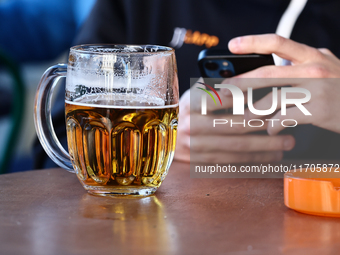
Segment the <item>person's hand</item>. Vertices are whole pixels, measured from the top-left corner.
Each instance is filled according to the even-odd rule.
[[[232,97],[220,95],[223,103],[223,107],[214,104],[211,100],[207,100],[207,106],[208,114],[203,116],[201,114],[200,103],[192,103],[190,108],[190,97],[197,97],[191,98],[192,102],[200,102],[200,93],[195,92],[195,85],[191,90],[187,90],[180,99],[179,112],[179,124],[177,132],[177,142],[175,156],[175,160],[209,163],[230,163],[253,162],[268,162],[281,160],[283,155],[283,151],[290,150],[295,146],[295,139],[290,135],[282,135],[272,136],[257,134],[249,134],[250,132],[266,130],[267,125],[260,128],[243,127],[242,125],[236,125],[232,127],[225,125],[218,125],[214,128],[212,127],[213,119],[228,119],[233,118],[233,121],[240,122],[244,120],[243,116],[234,116],[230,114],[216,115],[210,112],[223,108],[232,108]]]
[[[294,79],[292,86],[305,88],[309,90],[311,94],[311,98],[309,102],[303,105],[313,116],[306,116],[296,107],[287,108],[287,115],[283,116],[279,110],[271,119],[295,119],[300,124],[311,124],[336,132],[340,133],[340,96],[340,79],[326,79],[329,78],[340,78],[340,60],[327,49],[316,49],[273,34],[260,35],[239,37],[229,41],[229,47],[230,51],[236,54],[247,54],[251,53],[266,54],[274,53],[279,56],[292,62],[292,66],[265,66],[238,76],[238,78],[323,78],[321,79]],[[272,103],[272,95],[271,93],[254,104],[255,109],[269,109]],[[285,85],[288,83],[283,79],[273,79],[267,83],[265,82],[259,83],[257,88],[268,86],[272,87]],[[281,125],[268,125],[268,134],[275,135],[285,128]],[[237,84],[243,91],[247,91],[247,84]],[[245,115],[250,119],[254,117],[248,110]],[[228,91],[223,90],[220,92],[228,94]],[[279,99],[278,108],[282,104]],[[280,91],[277,96],[280,100]]]

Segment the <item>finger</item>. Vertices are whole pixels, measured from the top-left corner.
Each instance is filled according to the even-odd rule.
[[[228,115],[213,115],[215,114],[206,115],[196,114],[192,113],[190,117],[190,135],[213,135],[242,134],[259,131],[266,130],[268,123],[265,122],[261,123],[255,122],[257,123],[252,123],[249,126],[247,122],[244,118],[244,116]],[[250,127],[253,126],[260,126],[258,127]]]
[[[237,78],[280,78],[275,83],[279,85],[287,82],[285,79],[290,80],[294,83],[294,78],[331,78],[332,73],[330,72],[330,68],[326,65],[321,63],[315,62],[317,63],[309,63],[301,65],[287,66],[265,66],[237,76]],[[327,57],[330,58],[330,56]],[[224,94],[227,95],[229,94]]]
[[[336,57],[329,49],[325,48],[319,48],[318,50],[322,53],[329,56]]]
[[[279,86],[283,86],[286,82],[290,82],[284,79],[291,78],[293,78],[291,80],[295,78],[310,78],[308,71],[308,66],[297,65],[293,66],[281,66],[267,65],[269,66],[264,66],[248,72],[237,76],[237,78],[281,78],[274,82]],[[266,84],[269,82],[268,80]]]
[[[179,118],[177,131],[179,135],[180,134],[185,134],[190,135],[190,115],[182,115],[180,114],[178,118]]]
[[[179,130],[178,129],[177,138],[177,142],[175,150],[174,159],[177,160],[187,162],[191,161],[190,160],[190,135],[182,132]]]
[[[327,78],[330,74],[326,67],[320,64],[316,63],[310,63],[308,64],[292,66],[265,66],[243,74],[237,77],[232,78],[224,80],[223,83],[230,84],[236,86],[245,92],[250,88],[256,89],[268,87],[294,86],[299,85],[300,87],[302,83],[311,83],[311,79],[307,80],[303,80],[299,78]],[[227,88],[221,88],[220,93],[226,96],[231,96],[231,91]],[[247,79],[249,78],[255,78],[253,79]]]
[[[190,161],[192,162],[207,163],[211,164],[218,163],[242,163],[271,162],[280,161],[284,154],[280,151],[275,151],[273,152],[248,152],[244,153],[234,152],[202,153],[191,153],[190,157]]]
[[[261,99],[252,104],[248,104],[248,108],[244,110],[246,111],[244,116],[247,121],[251,119],[262,117],[267,117],[271,114],[278,110],[282,108],[281,99],[281,90],[277,90],[275,93],[271,92]],[[285,98],[288,99],[302,99],[306,97],[306,95],[302,93],[297,93],[287,92],[289,93],[285,93]],[[263,110],[261,111],[269,110],[273,110],[271,109],[275,109],[274,111],[268,114],[262,115],[258,115],[253,112],[256,110]]]
[[[296,107],[293,107],[286,109],[286,115],[282,115],[281,110],[276,113],[272,118],[278,120],[274,122],[273,121],[273,125],[268,125],[268,126],[267,130],[270,135],[276,135],[281,131],[286,128],[294,127],[295,125],[308,124],[312,124],[312,116],[310,115],[304,115],[301,111],[301,110]]]
[[[230,41],[228,46],[231,52],[237,54],[248,54],[252,53],[265,54],[270,54],[274,53],[282,58],[292,61],[294,63],[301,63],[309,61],[320,55],[318,50],[309,46],[299,43],[293,41],[277,35],[275,34],[264,34],[262,35],[256,35],[244,36],[235,38]]]
[[[293,136],[289,135],[267,136],[269,135],[243,135],[221,136],[217,136],[212,135],[208,136],[191,136],[190,143],[190,150],[193,152],[242,152],[275,151],[288,151],[292,149],[295,145],[295,140]]]
[[[175,150],[174,159],[180,161],[186,162],[190,162],[190,149],[184,146],[177,145]]]
[[[272,66],[268,66],[266,67],[262,67],[244,74],[244,76],[240,76],[224,80],[220,86],[221,87],[225,84],[229,85],[227,84],[233,85],[239,88],[244,92],[247,92],[248,88],[252,88],[253,90],[263,88],[274,87],[278,87],[290,85],[291,86],[296,85],[299,81],[293,77],[289,77],[285,78],[283,77],[285,70],[279,70],[282,68],[291,67],[289,66],[278,66],[280,67]],[[231,88],[220,88],[220,93],[224,96],[230,97],[232,95]],[[271,72],[277,72],[283,75],[279,78],[277,77]],[[298,71],[293,70],[297,73]],[[288,71],[287,73],[292,72]],[[255,79],[248,79],[253,78]]]

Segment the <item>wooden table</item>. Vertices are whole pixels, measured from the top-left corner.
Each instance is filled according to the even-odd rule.
[[[87,194],[75,176],[61,169],[41,170],[10,174],[0,176],[0,254],[36,254],[99,254],[248,254],[340,254],[340,219],[305,215],[286,208],[283,202],[283,179],[192,179],[189,175],[189,165],[174,161],[168,176],[155,196],[143,198],[115,198],[95,197]]]

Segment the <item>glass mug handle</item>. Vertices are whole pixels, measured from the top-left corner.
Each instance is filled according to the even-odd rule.
[[[65,150],[59,141],[55,133],[53,126],[51,114],[51,110],[52,96],[54,90],[60,78],[66,77],[67,69],[67,64],[57,64],[47,69],[43,75],[38,86],[36,95],[35,99],[34,112],[34,120],[36,132],[39,140],[41,144],[45,151],[52,160],[61,167],[65,169],[70,172],[74,173],[73,167],[71,162],[69,153]]]

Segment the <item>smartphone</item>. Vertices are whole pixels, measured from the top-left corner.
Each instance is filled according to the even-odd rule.
[[[228,50],[216,49],[205,49],[200,52],[198,58],[198,64],[201,75],[204,80],[204,82],[213,87],[215,83],[216,84],[220,84],[223,79],[235,76],[258,68],[263,66],[270,65],[275,65],[274,60],[271,54],[269,55],[252,54],[246,55],[232,55]],[[266,88],[258,89],[253,91],[253,98],[254,102],[257,101],[273,90],[270,87]],[[205,78],[211,78],[207,80]]]

